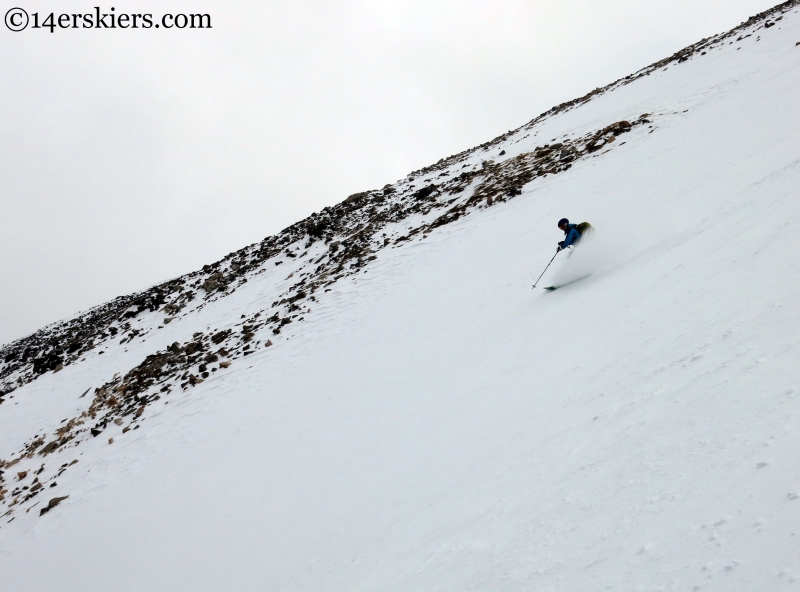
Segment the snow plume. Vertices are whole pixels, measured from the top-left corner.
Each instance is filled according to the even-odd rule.
[[[554,263],[558,263],[548,283],[557,286],[562,286],[578,280],[585,277],[602,273],[614,267],[621,260],[623,253],[620,242],[616,242],[607,234],[591,231],[586,233],[578,244],[558,254]]]
[[[595,229],[586,233],[578,244],[557,255],[554,265],[555,269],[547,285],[562,286],[588,276],[596,276],[612,270],[631,258],[631,252],[628,247],[632,244],[642,244],[634,240],[629,242],[630,236],[626,238],[622,229],[604,227],[599,231]]]

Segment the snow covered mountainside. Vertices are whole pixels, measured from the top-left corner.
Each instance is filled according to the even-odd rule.
[[[800,1],[793,0],[575,101],[557,107],[519,128],[379,189],[358,194],[194,273],[88,311],[0,348],[0,590],[87,590],[783,590],[800,586],[800,267],[795,256],[800,250]],[[563,237],[555,224],[560,217],[590,221],[597,231],[573,252],[558,255],[541,286],[591,275],[552,293],[530,288]]]

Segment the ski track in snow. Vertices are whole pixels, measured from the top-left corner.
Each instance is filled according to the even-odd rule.
[[[36,455],[5,470],[6,503],[17,487],[31,486],[38,466],[47,491],[0,520],[0,588],[10,590],[553,590],[784,590],[800,585],[800,388],[798,381],[800,209],[800,81],[800,16],[793,6],[774,27],[753,24],[751,37],[726,42],[535,124],[469,161],[474,165],[504,149],[509,159],[566,134],[576,136],[649,112],[653,128],[639,127],[558,175],[534,179],[515,198],[379,251],[369,265],[317,292],[304,321],[286,325],[278,336],[261,329],[254,340],[275,342],[211,374],[206,381],[153,402],[134,431],[112,423],[99,435],[44,457]],[[9,458],[32,436],[51,432],[87,407],[94,389],[153,353],[196,332],[231,326],[285,294],[295,262],[286,260],[228,295],[124,345],[115,346],[20,387],[0,407],[0,457]],[[550,294],[530,288],[561,238],[554,222],[564,215],[597,228],[598,273]],[[539,285],[574,272],[576,256],[558,260]],[[156,327],[165,314],[145,312],[139,325]],[[56,496],[69,496],[40,518],[39,512]],[[399,224],[395,236],[419,223],[419,217]]]

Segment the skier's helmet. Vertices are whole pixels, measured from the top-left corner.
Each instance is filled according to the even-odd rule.
[[[560,228],[569,224],[569,220],[566,218],[562,218],[558,223],[558,227]]]

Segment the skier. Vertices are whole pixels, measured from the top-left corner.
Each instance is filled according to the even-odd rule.
[[[579,224],[570,224],[568,218],[563,218],[558,222],[558,226],[565,234],[565,240],[558,243],[557,252],[577,244],[585,233],[593,228],[587,221]]]
[[[535,288],[559,252],[569,247],[577,245],[583,236],[593,231],[591,224],[587,222],[583,222],[579,224],[570,224],[568,219],[564,218],[558,221],[558,226],[565,234],[565,240],[559,242],[556,253],[545,268],[545,269],[536,281],[532,287]],[[558,289],[559,286],[551,286],[544,289],[551,291]],[[568,256],[573,254],[571,252]]]

